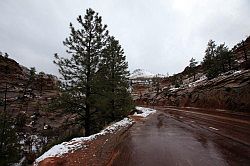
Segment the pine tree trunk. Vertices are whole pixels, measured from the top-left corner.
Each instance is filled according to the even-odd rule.
[[[85,136],[89,136],[91,134],[90,123],[90,105],[88,104],[86,104],[86,110],[85,125]]]
[[[114,99],[112,99],[111,104],[112,105],[112,112],[111,112],[112,120],[115,120],[115,115],[114,112],[115,112],[115,102]],[[114,92],[114,90],[112,89],[112,92]],[[114,94],[114,93],[113,93]]]
[[[115,105],[114,96],[115,92],[114,85],[113,85],[112,86],[112,96],[113,94],[111,103],[112,107],[112,113],[111,111],[112,120],[115,120],[115,113],[114,115],[115,109]],[[114,63],[116,62],[113,62],[112,65],[112,77],[111,75],[112,80],[113,81],[114,81]],[[112,82],[112,84],[114,83]]]
[[[88,50],[87,48],[88,53],[87,58],[87,66],[86,83],[86,108],[85,112],[86,110],[85,125],[85,136],[89,136],[91,134],[90,123],[90,102],[89,104],[90,94],[91,93],[90,90],[91,90],[90,87],[90,82],[91,70],[90,66],[91,66],[90,58],[91,54],[91,48],[90,50],[91,44],[90,45],[91,37],[91,32],[90,34],[90,39],[88,45]]]
[[[89,136],[91,134],[90,123],[90,103],[89,105],[90,91],[89,80],[90,70],[88,70],[87,74],[87,78],[86,93],[86,108],[85,112],[86,110],[85,123],[85,127],[84,125],[85,129],[85,136]]]
[[[86,111],[85,124],[84,128],[85,126],[85,136],[89,136],[91,134],[90,127],[90,105],[89,101],[90,95],[90,88],[89,84],[90,80],[90,64],[87,69],[87,76],[86,91]]]

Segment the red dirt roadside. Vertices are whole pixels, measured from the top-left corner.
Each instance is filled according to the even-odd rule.
[[[131,126],[121,128],[117,131],[114,133],[107,133],[109,134],[99,136],[95,139],[91,141],[84,142],[85,147],[75,151],[74,152],[65,154],[59,157],[50,157],[38,163],[38,166],[84,166],[99,166],[108,165],[112,159],[115,154],[114,155],[114,150],[115,148],[126,135],[126,131],[134,124],[130,125]],[[139,120],[139,118],[133,118],[134,122],[135,121]]]

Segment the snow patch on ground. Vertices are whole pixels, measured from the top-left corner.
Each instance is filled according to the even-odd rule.
[[[237,74],[243,72],[240,70],[236,71],[232,74]]]
[[[134,116],[146,117],[150,115],[151,114],[155,113],[157,111],[155,110],[150,108],[140,107],[136,107],[137,110],[142,111],[141,115],[140,113],[139,115],[136,111],[134,114]]]
[[[175,87],[171,88],[168,90],[172,92],[179,90],[179,88],[173,88]]]
[[[133,120],[129,118],[124,118],[124,119],[118,122],[112,124],[100,132],[96,134],[92,135],[88,137],[84,137],[74,138],[68,142],[64,142],[60,144],[54,146],[49,150],[46,152],[41,156],[35,160],[34,165],[35,166],[37,166],[39,162],[49,157],[57,157],[62,156],[62,155],[67,153],[71,153],[80,148],[84,148],[86,145],[83,144],[87,141],[91,141],[97,138],[97,136],[105,135],[109,133],[113,133],[123,127],[126,127],[132,124],[133,122]]]
[[[208,79],[207,78],[204,74],[202,77],[201,77],[197,80],[188,84],[188,87],[195,87],[200,83]]]
[[[217,131],[218,130],[220,129],[218,129],[213,127],[209,127],[209,128]]]

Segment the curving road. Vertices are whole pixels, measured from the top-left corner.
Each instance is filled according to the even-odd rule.
[[[156,108],[157,112],[144,120],[137,123],[132,127],[131,127],[126,136],[116,150],[111,165],[116,166],[190,166],[222,166],[230,165],[234,166],[246,165],[250,166],[250,115],[248,114],[231,113],[224,111],[220,111],[191,108],[158,107],[157,107]]]

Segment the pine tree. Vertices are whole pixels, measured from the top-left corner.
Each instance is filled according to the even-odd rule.
[[[195,77],[196,73],[195,68],[198,62],[193,58],[191,58],[189,66],[190,68],[190,70],[193,76],[193,80],[195,81]]]
[[[208,78],[209,79],[213,78],[217,76],[218,76],[219,72],[218,71],[218,65],[216,65],[215,53],[216,47],[215,41],[211,40],[208,42],[207,49],[205,51],[205,56],[203,60],[203,66],[205,70],[206,74],[206,75]]]
[[[244,59],[246,63],[248,61],[248,57],[247,52],[246,45],[244,40],[242,40],[240,44],[243,48],[244,55]]]
[[[27,80],[25,84],[24,85],[22,95],[20,99],[21,99],[20,110],[23,110],[25,108],[26,112],[28,110],[30,99],[33,94],[32,95],[34,88],[34,83],[36,75],[36,71],[35,67],[31,67],[29,71],[28,79]]]
[[[217,67],[220,73],[222,73],[230,70],[234,67],[235,63],[235,58],[231,52],[229,50],[227,46],[225,46],[225,42],[224,44],[220,44],[219,47],[218,45],[215,51],[216,57]]]
[[[208,69],[212,67],[213,62],[212,62],[215,56],[215,52],[216,46],[215,41],[211,40],[210,40],[207,45],[207,49],[205,51],[205,56],[203,60],[203,64],[206,69]]]
[[[14,121],[7,112],[0,112],[0,132],[1,130],[0,137],[0,165],[8,165],[11,163],[17,162],[20,156],[20,146],[18,142],[14,124]]]
[[[70,28],[71,32],[69,37],[62,43],[68,48],[67,51],[71,56],[70,58],[66,58],[60,57],[56,54],[55,55],[56,60],[53,62],[59,66],[59,71],[63,78],[61,86],[62,90],[61,103],[65,110],[77,113],[81,119],[81,123],[84,127],[86,136],[90,135],[93,131],[91,130],[92,118],[96,111],[95,104],[96,106],[95,96],[98,92],[95,86],[97,81],[95,76],[98,69],[101,54],[105,46],[108,35],[107,26],[102,24],[102,18],[96,12],[91,9],[87,9],[84,19],[80,16],[76,19],[80,25],[81,29],[75,29],[70,22]]]
[[[3,102],[3,105],[1,105],[0,104],[0,108],[3,106],[3,110],[0,109],[0,160],[0,165],[7,165],[18,160],[19,154],[19,145],[17,139],[17,135],[16,135],[14,123],[9,114],[7,111],[8,102],[7,101],[7,95],[9,86],[7,81],[6,80],[5,87]],[[5,71],[4,71],[6,79],[7,78],[8,78],[10,74],[10,68],[7,66],[5,66]]]
[[[99,92],[102,93],[101,97],[104,102],[102,106],[98,106],[104,108],[108,111],[106,115],[109,121],[113,121],[121,118],[126,115],[127,115],[128,111],[132,108],[132,102],[130,94],[128,91],[129,85],[129,81],[128,77],[129,75],[128,68],[128,64],[122,48],[118,41],[113,37],[109,37],[107,44],[107,46],[104,50],[102,55],[102,59],[100,65],[100,69],[97,76],[99,77],[101,82],[99,84],[100,89]]]
[[[217,46],[215,45],[214,41],[210,40],[208,44],[208,46],[205,52],[206,52],[204,59],[203,66],[205,70],[206,74],[209,79],[213,78],[217,76],[221,73],[227,72],[228,71],[234,68],[236,64],[235,63],[235,57],[225,44],[226,43],[221,44]]]

